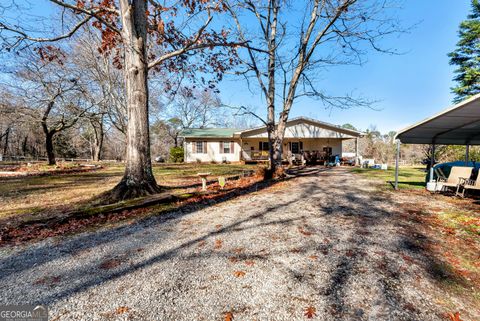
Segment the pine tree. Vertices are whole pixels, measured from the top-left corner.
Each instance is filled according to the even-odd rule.
[[[454,102],[457,103],[476,94],[480,93],[480,4],[479,0],[472,0],[472,10],[467,19],[460,24],[459,31],[459,41],[456,50],[449,54],[450,60],[450,64],[458,67],[455,71],[456,76],[452,79],[457,82],[457,86],[453,87],[452,91],[455,95]]]

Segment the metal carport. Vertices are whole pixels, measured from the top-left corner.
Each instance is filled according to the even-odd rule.
[[[396,136],[397,142],[396,171],[395,169],[395,189],[398,189],[398,168],[400,147],[400,143],[409,144],[422,144],[441,145],[466,145],[466,162],[468,162],[468,146],[473,145],[480,145],[480,93],[451,107],[431,117],[398,132]],[[431,167],[430,179],[433,179],[433,165],[435,148],[432,148]]]

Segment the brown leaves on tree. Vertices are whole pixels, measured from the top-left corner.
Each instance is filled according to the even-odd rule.
[[[316,317],[316,308],[312,306],[310,306],[305,309],[304,317],[305,315],[308,319],[312,319],[315,315]]]
[[[157,24],[157,30],[160,36],[163,36],[165,33],[165,24],[163,20],[160,20]]]
[[[40,59],[44,62],[56,62],[60,65],[63,65],[63,59],[65,59],[65,55],[60,48],[50,45],[45,45],[47,46],[38,47],[34,48],[34,51],[39,55]]]

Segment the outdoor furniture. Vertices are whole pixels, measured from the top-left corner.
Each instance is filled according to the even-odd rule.
[[[445,174],[443,173],[442,169],[438,167],[439,168],[436,168],[434,169],[435,173],[436,174],[438,178],[444,179],[446,180],[447,178]]]
[[[467,191],[468,190],[480,190],[480,177],[476,177],[478,178],[476,180],[468,179],[461,179],[460,184],[457,186],[456,195],[461,197],[464,198]],[[462,190],[461,192],[459,191]]]
[[[201,178],[202,182],[202,191],[206,191],[207,189],[207,176],[212,174],[209,172],[207,173],[197,173],[197,177],[198,176]]]
[[[437,182],[437,186],[440,184],[439,188],[437,187],[438,192],[439,191],[445,191],[449,188],[457,188],[461,181],[470,179],[473,169],[473,167],[469,167],[453,166],[449,175],[447,179],[441,178],[439,178]]]

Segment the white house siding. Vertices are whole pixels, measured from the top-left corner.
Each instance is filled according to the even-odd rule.
[[[185,162],[189,163],[194,162],[222,162],[224,159],[228,162],[240,162],[240,146],[238,141],[234,139],[228,138],[230,139],[217,140],[201,138],[197,139],[193,138],[189,138],[184,141],[185,158]],[[233,153],[225,154],[220,151],[220,141],[234,142],[234,149]],[[206,142],[207,146],[207,153],[193,153],[193,143],[197,141],[202,141]]]
[[[355,137],[335,130],[317,126],[309,123],[303,122],[304,123],[299,123],[288,126],[285,131],[285,139],[292,138],[335,138],[342,139],[355,138]],[[254,130],[249,134],[247,133],[248,138],[267,138],[267,133],[265,129],[257,129],[259,130]]]
[[[322,151],[324,147],[331,147],[333,155],[342,155],[342,139],[336,138],[286,138],[284,141],[283,153],[286,155],[289,149],[289,142],[303,142],[303,150],[308,151]],[[253,151],[258,151],[259,147],[259,142],[267,142],[267,138],[252,138],[243,138],[243,158],[246,160],[250,160],[250,153],[253,147]]]

